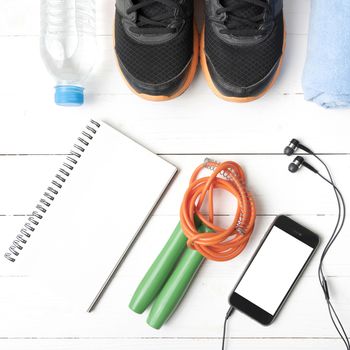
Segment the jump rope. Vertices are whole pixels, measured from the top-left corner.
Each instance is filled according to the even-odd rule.
[[[247,244],[254,228],[256,213],[254,202],[251,195],[247,190],[244,172],[238,164],[233,162],[225,162],[220,164],[207,160],[204,164],[200,165],[194,172],[190,180],[189,186],[184,196],[181,207],[180,214],[180,222],[184,233],[187,238],[187,246],[197,251],[207,259],[215,261],[226,261],[232,259],[241,253]],[[232,224],[226,229],[214,224],[214,191],[218,189],[225,190],[233,195],[237,200],[237,210]],[[195,215],[201,223],[212,231],[208,233],[202,233],[197,230],[196,224],[194,219]],[[213,171],[212,175],[208,177],[197,178],[203,167],[209,168]],[[202,205],[206,197],[208,197],[208,220],[201,212]],[[218,177],[220,174],[223,178]]]
[[[220,163],[206,159],[204,163],[197,167],[191,177],[189,186],[184,195],[180,211],[180,221],[162,250],[145,275],[133,296],[129,306],[134,312],[143,313],[147,307],[153,303],[147,321],[150,326],[159,329],[171,315],[180,302],[201,264],[205,258],[216,261],[226,261],[232,259],[241,253],[246,246],[253,231],[256,217],[256,211],[253,197],[247,189],[245,175],[241,167],[236,163],[231,161]],[[332,186],[336,197],[338,209],[337,221],[331,236],[322,252],[318,269],[318,278],[327,303],[328,311],[333,324],[348,350],[350,350],[349,338],[331,301],[324,266],[324,260],[330,248],[343,228],[346,217],[346,211],[345,202],[341,192],[335,184],[328,166],[321,158],[294,138],[283,152],[290,157],[299,148],[317,159],[325,168],[328,178],[322,175],[301,156],[297,156],[289,166],[289,172],[297,172],[303,165]],[[228,228],[222,228],[214,223],[214,191],[219,189],[231,193],[237,200],[237,207],[233,222]],[[226,313],[223,327],[222,350],[225,348],[225,339],[227,322],[234,310],[231,306]],[[212,170],[212,175],[198,178],[201,171],[206,168]],[[206,198],[208,203],[208,215],[203,214],[201,209]]]
[[[138,313],[142,313],[153,302],[147,321],[149,325],[157,329],[161,327],[171,315],[181,300],[202,262],[206,259],[217,261],[226,261],[232,259],[241,253],[246,246],[253,231],[256,215],[255,205],[251,193],[247,190],[245,175],[242,169],[237,163],[230,161],[220,163],[207,159],[204,163],[197,167],[191,177],[188,188],[184,195],[180,211],[180,221],[160,253],[149,269],[139,285],[129,305],[132,310]],[[217,190],[227,191],[237,199],[237,207],[232,224],[226,228],[216,225],[214,218],[214,193]],[[198,177],[204,168],[212,171],[210,176]],[[209,215],[204,215],[202,207],[206,200]]]

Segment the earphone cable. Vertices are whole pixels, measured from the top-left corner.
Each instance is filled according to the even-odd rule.
[[[224,325],[223,323],[223,328],[222,345],[222,350],[225,350],[226,331],[227,326],[227,322],[230,317],[232,314],[234,310],[234,309],[231,305],[227,312],[225,316]]]
[[[345,202],[342,195],[340,191],[335,184],[331,173],[328,167],[324,161],[316,154],[308,148],[304,147],[305,151],[317,159],[324,167],[329,177],[329,180],[321,174],[317,172],[317,173],[321,178],[332,186],[335,193],[338,207],[338,215],[336,224],[333,232],[323,251],[320,260],[319,269],[319,277],[322,288],[324,288],[322,283],[326,280],[323,271],[323,261],[329,249],[340,232],[343,227],[345,221],[346,215],[346,209]],[[320,277],[322,277],[322,281],[321,281]]]
[[[312,151],[308,149],[309,153],[313,156],[323,165],[326,170],[329,177],[329,180],[323,176],[319,173],[317,174],[332,186],[337,198],[338,210],[338,217],[334,231],[338,228],[339,232],[342,228],[345,220],[345,202],[341,193],[335,184],[331,173],[328,167],[324,161],[316,154]],[[338,227],[340,223],[342,215],[341,212],[343,208],[343,218],[342,223],[340,228]],[[323,252],[322,256],[324,259],[324,255],[328,252],[329,246],[328,249]],[[334,233],[332,234],[331,239]],[[340,203],[341,201],[342,205]]]
[[[345,330],[333,306],[330,300],[327,300],[327,303],[329,314],[331,318],[332,322],[341,338],[345,345],[347,350],[349,350],[350,348],[350,346],[349,339]],[[333,316],[334,314],[334,318]]]
[[[320,284],[324,293],[327,304],[330,317],[335,328],[345,345],[347,350],[350,350],[350,345],[349,338],[331,301],[328,288],[326,278],[323,269],[323,262],[325,258],[328,251],[341,231],[344,225],[346,217],[346,207],[344,199],[342,194],[338,188],[335,184],[329,169],[322,159],[312,152],[309,153],[319,160],[323,165],[328,173],[329,179],[319,173],[317,173],[322,179],[332,186],[335,193],[337,202],[338,210],[338,215],[336,224],[334,230],[323,251],[320,260],[318,271],[318,275]]]
[[[326,278],[323,271],[323,261],[328,251],[341,231],[343,227],[346,217],[346,211],[345,202],[343,197],[340,191],[334,183],[332,178],[329,180],[322,175],[323,174],[317,173],[321,178],[332,186],[336,194],[337,201],[338,207],[338,217],[337,224],[333,232],[322,253],[320,260],[318,272],[319,279],[322,289],[324,293],[327,304],[330,317],[334,326],[341,338],[345,345],[347,350],[350,350],[350,345],[349,338],[331,301],[327,284]]]

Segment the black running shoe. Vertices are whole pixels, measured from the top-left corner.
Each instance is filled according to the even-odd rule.
[[[198,60],[198,34],[193,19],[193,0],[116,0],[115,29],[115,49],[120,69],[130,88],[138,95],[148,99],[162,101],[178,96],[186,90],[194,77]]]
[[[283,13],[283,0],[205,0],[206,10],[205,27],[202,32],[201,43],[201,64],[207,80],[213,91],[220,97],[228,101],[245,102],[254,100],[262,96],[272,86],[278,75],[281,65],[285,39]]]

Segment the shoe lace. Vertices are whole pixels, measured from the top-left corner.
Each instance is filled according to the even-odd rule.
[[[244,36],[252,36],[263,33],[267,29],[262,24],[267,21],[268,16],[265,15],[267,11],[271,11],[271,6],[267,2],[267,0],[220,0],[223,7],[217,10],[217,14],[227,13],[227,17],[225,21],[225,29],[219,31],[224,34],[230,34]]]
[[[137,19],[135,25],[129,29],[139,34],[160,34],[173,33],[177,32],[178,24],[182,22],[184,14],[178,0],[140,0],[136,1],[127,9],[127,14],[136,12]]]

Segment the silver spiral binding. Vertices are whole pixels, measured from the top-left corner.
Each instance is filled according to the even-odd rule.
[[[77,140],[69,154],[66,158],[66,160],[59,169],[51,183],[36,206],[36,208],[29,217],[20,232],[13,241],[8,250],[4,255],[5,258],[12,262],[14,262],[28,241],[32,234],[40,223],[48,209],[51,205],[76,165],[83,154],[99,128],[100,124],[94,120],[90,120],[90,122],[81,133]]]

